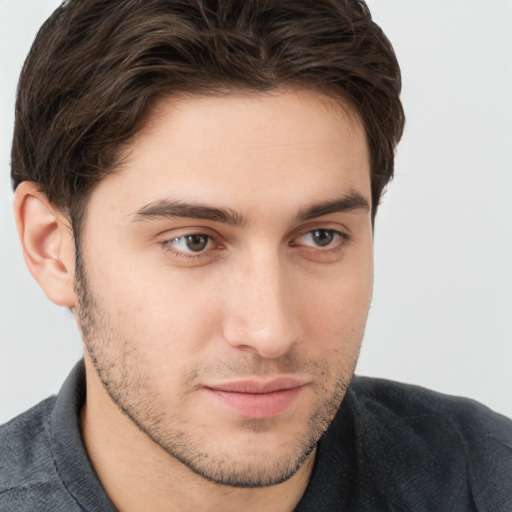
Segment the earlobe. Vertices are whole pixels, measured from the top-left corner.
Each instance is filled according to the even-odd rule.
[[[45,194],[39,191],[36,185],[30,182],[22,182],[16,189],[14,199],[14,214],[25,261],[29,270],[50,300],[58,305],[66,307],[75,307],[76,299],[74,289],[74,247],[72,231],[68,222],[59,210],[49,202]]]

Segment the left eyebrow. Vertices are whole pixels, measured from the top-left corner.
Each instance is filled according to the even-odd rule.
[[[346,212],[354,210],[360,210],[366,212],[370,212],[370,206],[368,201],[358,192],[351,192],[349,194],[337,199],[327,201],[304,208],[301,209],[298,214],[298,218],[304,221],[313,219],[325,215],[342,212]]]

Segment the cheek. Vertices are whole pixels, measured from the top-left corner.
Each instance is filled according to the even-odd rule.
[[[209,297],[207,293],[187,292],[170,288],[161,289],[155,286],[146,294],[138,292],[138,297],[132,299],[132,303],[127,304],[125,311],[120,313],[126,317],[126,325],[130,325],[133,335],[143,339],[156,350],[175,351],[187,350],[193,352],[200,349],[215,333],[216,325],[220,325],[220,312],[214,300]],[[134,310],[137,314],[131,314]]]
[[[95,268],[94,282],[102,285],[94,287],[95,293],[100,295],[111,326],[121,338],[128,341],[142,351],[146,359],[174,360],[185,357],[185,352],[192,354],[197,351],[214,335],[220,324],[220,309],[209,284],[193,278],[190,274],[175,272],[167,268],[150,267],[133,263],[123,266]]]
[[[371,252],[360,257],[354,265],[341,265],[333,270],[328,279],[323,279],[319,282],[313,283],[307,282],[297,294],[301,298],[301,317],[303,321],[303,326],[306,332],[314,333],[315,338],[334,348],[336,353],[342,346],[351,351],[355,345],[359,345],[363,335],[372,294],[373,272]]]

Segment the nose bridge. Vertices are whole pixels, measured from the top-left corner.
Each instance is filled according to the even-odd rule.
[[[242,347],[250,347],[259,353],[262,357],[275,358],[286,353],[299,336],[298,319],[294,313],[292,297],[287,284],[286,268],[282,264],[277,250],[272,250],[264,245],[250,252],[250,255],[241,262],[237,270],[238,275],[233,287],[229,312],[225,322],[225,336],[228,343],[233,346]]]

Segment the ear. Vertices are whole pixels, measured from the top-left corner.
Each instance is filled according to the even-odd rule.
[[[76,296],[74,290],[74,242],[71,226],[59,210],[51,204],[44,193],[40,192],[35,184],[31,182],[22,182],[17,187],[14,197],[14,215],[25,261],[30,272],[50,300],[58,305],[73,308],[76,304]]]

